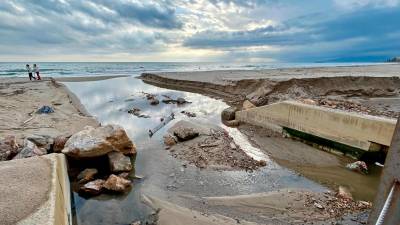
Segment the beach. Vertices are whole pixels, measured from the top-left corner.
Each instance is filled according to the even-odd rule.
[[[230,106],[240,106],[244,100],[250,100],[256,107],[290,99],[300,100],[309,99],[318,102],[322,99],[328,99],[336,104],[327,104],[323,107],[341,107],[345,110],[391,118],[397,117],[399,112],[400,65],[389,65],[317,68],[280,69],[253,71],[221,71],[144,73],[138,79],[124,76],[78,77],[59,78],[30,82],[25,78],[1,78],[0,103],[2,107],[0,113],[0,138],[14,134],[21,145],[25,137],[30,135],[69,136],[89,126],[93,127],[113,123],[123,126],[138,148],[135,174],[145,175],[143,180],[134,180],[134,190],[121,198],[109,195],[85,199],[75,192],[73,197],[77,203],[77,224],[97,224],[124,223],[135,218],[146,222],[155,210],[158,224],[227,224],[243,223],[248,224],[262,224],[266,222],[273,224],[321,224],[339,221],[349,224],[360,224],[365,221],[369,206],[360,204],[357,200],[369,201],[373,199],[379,175],[372,173],[369,177],[345,170],[344,166],[352,160],[328,153],[257,127],[241,125],[237,129],[226,127],[220,121],[220,111]],[[152,138],[148,137],[147,129],[159,124],[159,118],[174,110],[178,115],[176,121],[183,119],[211,127],[207,122],[224,128],[236,144],[236,148],[246,150],[246,145],[255,146],[265,158],[267,166],[256,168],[251,172],[235,169],[216,171],[212,168],[200,168],[180,157],[175,157],[176,151],[184,145],[166,151],[162,139],[167,129],[171,128],[175,122],[168,125]],[[156,106],[151,106],[143,93],[151,93],[161,100],[166,94],[174,99],[182,97],[191,102],[181,106],[161,103]],[[348,185],[354,194],[355,202],[338,200],[336,194],[338,186],[345,184],[349,180],[360,180]],[[126,111],[134,106],[139,108],[148,118],[135,117]],[[42,105],[54,108],[54,114],[35,114]],[[327,203],[337,201],[350,207],[340,212],[341,208]],[[196,112],[197,118],[190,118],[180,111]],[[348,108],[348,101],[358,105]],[[299,150],[302,154],[294,154],[293,149]],[[246,144],[240,144],[240,138],[244,138]],[[283,197],[286,201],[279,201]]]

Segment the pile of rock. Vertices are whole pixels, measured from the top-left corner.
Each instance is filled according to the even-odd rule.
[[[24,158],[43,155],[54,152],[61,153],[61,152],[75,160],[88,160],[100,157],[107,157],[108,165],[98,165],[102,168],[109,168],[110,174],[107,179],[96,179],[99,171],[95,168],[85,168],[77,177],[77,182],[82,185],[81,190],[86,193],[97,194],[104,190],[119,192],[123,192],[131,186],[131,182],[127,179],[133,168],[131,157],[136,154],[136,148],[132,141],[131,141],[122,127],[115,125],[106,125],[108,126],[96,127],[96,128],[88,126],[71,136],[59,136],[54,138],[44,135],[31,135],[24,138],[22,147],[18,144],[15,136],[8,136],[0,141],[0,161]]]
[[[134,107],[132,109],[128,110],[128,114],[129,113],[136,116],[140,118],[151,118],[149,117],[151,116],[147,115],[141,113],[141,109]]]
[[[103,156],[107,156],[109,164],[109,170],[112,174],[105,180],[99,179],[95,179],[98,172],[95,168],[87,168],[80,173],[77,178],[78,183],[82,185],[80,189],[82,192],[92,194],[98,194],[103,190],[107,190],[119,192],[123,192],[131,186],[131,182],[126,179],[128,174],[125,172],[130,172],[133,168],[130,157],[136,154],[136,148],[122,127],[115,125],[106,125],[108,126],[94,128],[92,127],[85,127],[85,129],[76,133],[70,137],[61,152],[75,159],[89,159]]]
[[[36,156],[39,156],[54,152],[60,152],[63,148],[65,143],[68,138],[67,136],[60,136],[53,138],[47,135],[30,135],[24,138],[22,145],[18,144],[17,140],[15,136],[10,135],[0,140],[0,161],[25,158]]]
[[[164,135],[164,143],[172,155],[173,157],[187,161],[199,168],[204,168],[209,167],[220,170],[244,169],[250,171],[266,165],[266,162],[262,160],[260,161],[255,160],[246,154],[234,141],[225,130],[220,127],[202,124],[196,124],[186,121],[180,121],[168,130],[168,134]]]
[[[176,98],[178,99],[173,99],[169,96],[167,95],[163,95],[164,99],[162,101],[163,103],[168,104],[176,104],[180,105],[188,103],[192,103],[188,101],[181,97]]]
[[[145,94],[147,100],[149,101],[150,105],[158,105],[159,103],[159,101],[156,97],[156,95],[148,93],[146,93],[142,92]]]

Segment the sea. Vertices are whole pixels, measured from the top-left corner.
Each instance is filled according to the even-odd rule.
[[[274,63],[241,63],[199,62],[195,63],[191,62],[36,62],[40,69],[41,76],[48,77],[57,77],[64,76],[68,77],[85,76],[103,76],[118,75],[137,76],[144,72],[157,72],[180,71],[199,71],[222,70],[257,70],[264,69],[287,68],[304,68],[315,67],[346,66],[365,65],[378,64],[376,63]],[[28,75],[25,67],[26,63],[18,62],[0,62],[0,77],[23,77]],[[28,63],[32,66],[34,63]]]

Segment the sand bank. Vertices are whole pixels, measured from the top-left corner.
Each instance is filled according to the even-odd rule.
[[[40,81],[30,82],[23,78],[5,78],[0,80],[0,111],[0,138],[9,135],[14,135],[21,140],[26,136],[31,134],[46,135],[53,137],[60,135],[69,135],[80,130],[85,126],[89,125],[94,126],[98,126],[98,122],[94,118],[89,116],[86,111],[73,94],[68,91],[62,84],[47,79]],[[36,110],[45,105],[52,107],[55,112],[48,114],[37,114]]]
[[[394,105],[398,105],[400,89],[400,64],[386,64],[384,65],[344,67],[306,68],[278,69],[251,71],[219,71],[164,73],[143,73],[139,78],[147,83],[162,87],[195,92],[218,98],[223,98],[229,105],[237,105],[246,99],[258,106],[264,105],[284,100],[314,99],[318,104],[322,100],[330,99],[335,107],[343,105],[348,108],[355,108],[359,111],[374,115],[382,115],[390,117],[397,117],[400,107],[390,108]],[[367,101],[372,98],[386,98],[384,107],[379,101]]]

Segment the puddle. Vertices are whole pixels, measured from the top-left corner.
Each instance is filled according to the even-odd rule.
[[[80,196],[76,193],[73,194],[76,210],[75,220],[77,224],[128,224],[134,221],[140,220],[144,223],[151,210],[141,202],[141,195],[144,194],[160,198],[174,203],[193,208],[200,208],[199,203],[184,196],[206,196],[239,195],[271,191],[283,188],[302,188],[317,191],[324,191],[326,188],[290,170],[280,166],[270,159],[262,152],[250,144],[246,137],[236,129],[224,126],[220,120],[220,112],[228,106],[221,101],[197,94],[160,88],[143,83],[142,81],[132,77],[126,77],[92,82],[77,82],[65,83],[70,90],[75,93],[87,110],[103,124],[113,123],[123,126],[136,145],[138,152],[135,164],[136,174],[144,176],[144,179],[136,180],[131,191],[122,196],[105,194],[87,199]],[[250,155],[256,159],[263,159],[267,161],[267,166],[253,172],[237,171],[216,171],[208,169],[199,169],[174,158],[164,149],[162,137],[170,126],[182,119],[216,124],[225,128],[239,145]],[[142,92],[156,94],[159,100],[163,99],[162,95],[167,95],[173,98],[182,97],[193,103],[180,106],[161,103],[155,106],[150,105]],[[160,118],[168,116],[171,112],[175,112],[175,119],[162,128],[150,138],[147,131],[157,126],[160,122]],[[150,115],[150,118],[138,118],[126,112],[133,107],[140,108],[142,114]],[[190,118],[179,112],[183,111],[196,112],[197,118]]]

